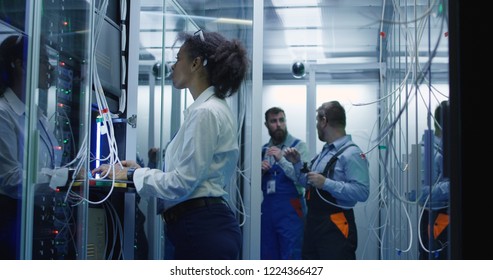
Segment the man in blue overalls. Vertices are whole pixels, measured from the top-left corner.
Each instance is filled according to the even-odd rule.
[[[296,180],[293,165],[283,157],[283,148],[294,147],[301,153],[303,159],[307,161],[306,156],[308,155],[306,143],[290,135],[287,130],[285,113],[282,108],[274,107],[265,112],[265,124],[271,137],[268,143],[262,147],[262,183],[263,201],[261,207],[261,259],[301,259],[301,248],[303,235],[304,217],[306,210],[304,198],[304,189],[296,184]]]
[[[449,200],[450,190],[450,182],[445,169],[446,167],[443,160],[443,144],[442,140],[444,119],[447,117],[448,107],[448,101],[442,101],[436,108],[434,114],[434,123],[435,131],[431,130],[425,130],[422,143],[422,159],[423,173],[421,193],[419,200],[420,205],[425,208],[421,213],[420,222],[419,251],[419,259],[423,260],[432,259],[445,260],[449,258],[448,251]]]

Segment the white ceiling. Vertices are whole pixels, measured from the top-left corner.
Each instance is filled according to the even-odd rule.
[[[302,61],[323,77],[335,80],[378,80],[381,61],[385,61],[389,44],[394,56],[409,56],[416,53],[412,51],[415,45],[425,61],[433,48],[428,42],[438,42],[442,33],[437,1],[431,1],[432,10],[427,8],[430,4],[428,0],[413,1],[412,5],[406,4],[401,5],[380,0],[264,0],[264,79],[292,80],[291,67],[294,61]],[[181,0],[165,1],[165,8],[162,0],[141,0],[141,61],[143,65],[152,61],[151,53],[155,60],[161,61],[163,41],[162,30],[165,29],[166,60],[175,56],[170,50],[177,32],[184,30],[194,31],[200,28],[206,30],[222,32],[226,36],[241,38],[250,49],[252,46],[253,0]],[[436,67],[447,68],[448,46],[443,39],[434,55]],[[436,38],[420,38],[421,28],[429,28]],[[401,33],[396,41],[387,36],[392,32],[399,32],[409,34],[404,37]],[[419,17],[424,14],[429,24],[423,24],[423,20],[415,21],[407,19]],[[394,18],[397,14],[400,19],[398,23]],[[442,63],[438,61],[440,57],[445,58]],[[386,7],[381,6],[386,3]]]

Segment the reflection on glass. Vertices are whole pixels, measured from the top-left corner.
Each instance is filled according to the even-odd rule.
[[[46,1],[35,9],[30,1],[9,1],[0,6],[0,29],[4,32],[1,38],[1,70],[0,119],[0,256],[7,259],[75,259],[85,255],[80,248],[79,238],[82,238],[78,205],[72,203],[70,194],[82,193],[82,185],[70,192],[67,188],[75,178],[84,179],[84,136],[87,132],[86,118],[87,74],[88,49],[86,45],[88,33],[79,31],[87,29],[89,8],[87,1],[74,1],[66,4],[56,1]],[[41,18],[40,23],[34,24],[36,30],[30,35],[27,28],[35,18]],[[29,11],[43,13],[43,17],[31,17]],[[40,34],[39,38],[32,34]]]
[[[448,118],[448,101],[442,101],[436,108],[432,117],[432,121],[434,125],[434,130],[426,130],[423,136],[422,143],[422,162],[423,172],[421,193],[419,198],[419,202],[423,209],[420,216],[419,255],[419,259],[439,259],[444,260],[449,258],[448,251],[449,200],[450,184],[448,175],[444,168],[444,160],[443,135],[446,130],[444,119]]]

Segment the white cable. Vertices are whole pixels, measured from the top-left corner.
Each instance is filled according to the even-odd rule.
[[[109,151],[108,157],[96,159],[94,160],[100,160],[108,161],[113,171],[115,163],[121,163],[118,157],[118,149],[113,126],[112,117],[99,76],[98,72],[96,51],[99,38],[105,18],[109,0],[103,1],[96,14],[95,20],[94,37],[94,44],[92,45],[93,61],[94,65],[92,74],[93,78],[95,97],[98,109],[102,122],[98,123],[104,131],[103,135],[106,135]],[[87,136],[83,140],[82,148],[76,156],[81,158],[77,165],[75,172],[69,187],[65,200],[68,200],[70,194],[70,199],[75,199],[77,205],[83,202],[86,202],[90,204],[100,204],[107,200],[111,195],[115,186],[115,181],[113,178],[110,190],[104,199],[97,201],[91,201],[87,198],[81,196],[76,193],[71,191],[76,176],[84,166],[85,160]],[[103,178],[107,177],[109,173],[105,173]],[[101,137],[98,134],[97,137]]]

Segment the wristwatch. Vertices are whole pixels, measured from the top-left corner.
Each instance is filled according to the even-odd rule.
[[[127,171],[127,180],[129,181],[133,181],[133,176],[136,169],[137,168],[129,168]]]

